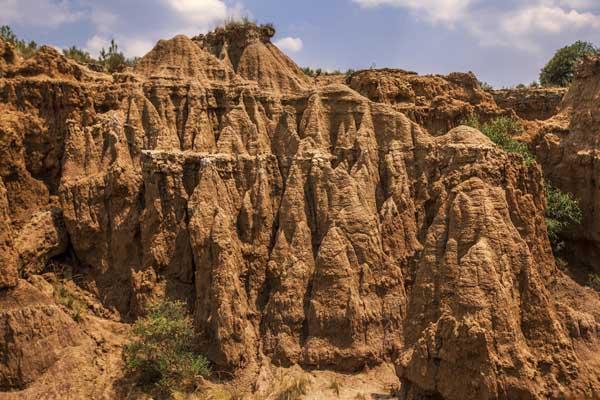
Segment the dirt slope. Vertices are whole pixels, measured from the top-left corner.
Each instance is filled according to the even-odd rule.
[[[446,130],[466,112],[503,113],[470,75],[451,75],[438,87],[409,74],[408,107],[415,113],[411,121],[398,98],[370,100],[351,88],[342,84],[313,85],[267,41],[273,35],[266,27],[239,31],[219,30],[193,41],[183,37],[161,42],[139,64],[134,74],[94,75],[56,66],[72,64],[58,53],[44,52],[10,67],[16,73],[0,79],[0,240],[2,300],[11,306],[2,308],[5,324],[0,323],[0,348],[15,348],[0,361],[0,398],[28,398],[50,386],[47,379],[60,375],[46,397],[123,398],[118,349],[127,333],[108,335],[107,318],[128,321],[143,313],[149,301],[167,296],[190,303],[201,346],[217,370],[257,383],[270,367],[292,367],[349,374],[394,363],[402,398],[489,399],[591,398],[600,394],[596,356],[599,315],[577,300],[586,297],[588,305],[598,301],[598,295],[572,282],[556,267],[545,229],[542,170],[502,151],[480,132],[464,127]],[[90,315],[77,324],[51,299],[18,301],[22,289],[35,299],[45,284],[38,278],[54,263],[67,266],[78,278],[74,293],[83,298]],[[36,337],[49,351],[39,356],[18,351],[34,324]],[[40,307],[54,311],[34,314],[31,319],[15,317]],[[88,359],[99,351],[104,368]],[[394,72],[389,81],[402,84]],[[422,118],[428,131],[414,121]],[[67,379],[78,387],[60,384]]]

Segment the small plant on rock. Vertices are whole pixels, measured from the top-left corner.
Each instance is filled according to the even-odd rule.
[[[140,319],[136,322],[133,329],[136,339],[130,344],[126,346],[124,352],[127,368],[138,375],[142,384],[147,385],[154,385],[162,395],[170,395],[173,391],[192,386],[196,379],[201,376],[208,376],[210,372],[209,362],[204,356],[197,353],[193,347],[195,336],[190,316],[187,312],[185,304],[181,302],[165,300],[151,305],[147,316]]]
[[[546,197],[547,201],[546,220],[548,236],[556,253],[564,248],[564,242],[561,238],[565,233],[574,227],[581,224],[583,220],[583,213],[578,202],[572,194],[563,192],[552,186],[546,183]]]

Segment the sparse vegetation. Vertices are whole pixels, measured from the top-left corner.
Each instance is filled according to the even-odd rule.
[[[68,286],[66,282],[58,279],[51,282],[54,289],[54,295],[56,302],[66,307],[69,311],[70,316],[77,322],[81,322],[86,314],[87,312],[87,307],[85,303],[79,299],[76,295]]]
[[[0,37],[7,42],[11,43],[15,48],[23,57],[28,58],[34,55],[38,49],[38,44],[34,41],[27,42],[17,37],[9,26],[5,25],[0,27]]]
[[[63,54],[67,57],[77,62],[84,64],[91,63],[95,61],[88,52],[78,48],[76,46],[72,46],[67,49],[63,49]]]
[[[523,132],[523,128],[519,121],[509,117],[499,117],[482,124],[477,117],[472,115],[462,123],[478,129],[500,147],[508,153],[518,154],[521,155],[525,164],[529,165],[536,160],[526,144],[515,139],[512,137],[519,135]]]
[[[301,69],[305,75],[313,77],[317,77],[321,75],[343,75],[348,76],[354,73],[356,71],[353,69],[349,69],[345,72],[340,71],[342,70],[336,69],[331,71],[325,70],[321,68],[314,69],[310,67],[303,67]]]
[[[141,384],[154,386],[161,395],[170,395],[173,391],[192,386],[199,376],[208,376],[210,372],[209,362],[204,356],[197,353],[193,348],[194,338],[194,332],[191,319],[187,312],[185,304],[181,302],[165,300],[150,306],[147,316],[140,319],[135,323],[133,330],[136,338],[131,344],[126,346],[124,353],[127,367],[129,371],[138,375]]]
[[[68,309],[69,315],[77,322],[81,322],[88,312],[88,307],[85,301],[77,291],[77,287],[74,281],[81,276],[74,276],[71,267],[63,264],[54,260],[50,260],[46,265],[45,269],[49,274],[48,282],[53,286],[53,296],[56,302]]]
[[[564,242],[561,237],[567,232],[582,223],[583,218],[583,214],[578,202],[570,193],[565,193],[546,183],[546,197],[547,201],[546,220],[548,235],[555,251],[558,252],[564,248]]]
[[[542,69],[540,75],[540,82],[542,86],[568,86],[573,79],[575,67],[582,58],[588,55],[598,54],[598,49],[592,43],[583,41],[578,41],[568,46],[566,46],[558,50],[553,57]]]

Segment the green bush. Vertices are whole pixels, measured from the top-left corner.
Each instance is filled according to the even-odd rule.
[[[5,25],[0,27],[0,37],[7,42],[11,43],[15,48],[23,57],[28,58],[32,56],[36,53],[38,49],[38,44],[34,41],[26,42],[22,40],[17,37],[9,26]]]
[[[85,64],[94,62],[95,60],[91,57],[89,53],[83,50],[76,47],[76,46],[72,46],[67,49],[63,49],[63,54],[67,57],[77,62]]]
[[[578,41],[568,46],[566,46],[558,50],[550,61],[545,65],[540,74],[540,83],[544,86],[568,86],[572,80],[574,75],[574,70],[577,63],[581,58],[587,55],[597,54],[598,51],[592,43],[582,41]]]
[[[476,116],[471,116],[462,124],[478,129],[500,147],[508,153],[512,153],[521,155],[525,164],[529,165],[535,161],[535,158],[528,148],[527,144],[521,142],[514,139],[512,136],[519,135],[523,132],[523,128],[519,121],[509,117],[498,117],[486,123],[482,124]]]
[[[123,70],[127,65],[127,60],[123,53],[119,51],[118,45],[112,38],[108,51],[102,48],[98,61],[103,65],[106,71],[110,73],[119,72]]]
[[[569,193],[563,192],[552,186],[547,184],[545,189],[547,202],[546,215],[546,220],[548,235],[554,249],[559,250],[564,246],[564,242],[561,240],[561,236],[566,232],[582,223],[583,217],[583,213],[577,200]]]
[[[147,316],[138,320],[135,324],[133,329],[136,339],[130,344],[125,347],[124,353],[127,367],[130,372],[137,373],[143,385],[154,385],[162,394],[169,395],[175,390],[183,389],[193,384],[197,377],[210,375],[210,369],[208,359],[194,351],[193,345],[195,337],[191,319],[184,303],[168,300],[151,305]]]

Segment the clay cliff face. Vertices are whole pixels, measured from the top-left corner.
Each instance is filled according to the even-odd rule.
[[[511,108],[502,109],[498,106],[491,94],[481,89],[479,82],[472,73],[453,73],[447,76],[435,75],[420,76],[413,72],[395,69],[381,69],[358,71],[348,76],[345,81],[348,86],[373,101],[392,105],[433,134],[442,134],[453,128],[458,126],[471,115],[475,115],[483,121],[503,115],[515,115]]]
[[[573,245],[576,249],[575,258],[579,264],[586,265],[596,272],[600,270],[600,187],[598,183],[598,163],[600,159],[600,146],[599,135],[600,123],[597,116],[598,110],[598,98],[600,91],[597,80],[600,75],[600,60],[593,58],[586,60],[579,68],[574,81],[565,96],[560,106],[560,112],[541,127],[536,139],[536,150],[545,174],[552,183],[563,190],[574,194],[581,204],[584,214],[582,229],[572,232]]]
[[[558,113],[560,105],[564,96],[567,92],[567,88],[528,88],[524,89],[510,89],[494,90],[492,93],[494,99],[498,106],[504,109],[512,109],[521,118],[528,120],[546,120]]]
[[[0,389],[14,391],[11,398],[25,398],[48,384],[39,375],[69,360],[85,363],[85,356],[67,358],[75,351],[93,352],[98,341],[91,328],[80,328],[43,294],[38,274],[47,270],[47,260],[69,264],[80,277],[78,287],[125,322],[143,313],[148,302],[167,296],[189,302],[201,346],[217,370],[251,371],[264,363],[351,372],[386,362],[395,363],[403,398],[481,399],[591,397],[600,394],[594,359],[599,317],[574,302],[585,293],[593,305],[598,297],[573,284],[556,268],[546,233],[541,169],[503,152],[478,131],[462,126],[433,136],[413,120],[423,118],[431,131],[449,122],[436,119],[437,107],[420,104],[422,96],[437,105],[444,93],[431,93],[413,76],[405,89],[413,121],[398,109],[399,98],[365,97],[349,87],[366,90],[357,76],[346,85],[314,85],[268,41],[271,31],[253,28],[246,31],[219,31],[191,40],[182,36],[160,42],[137,66],[135,72],[110,76],[93,73],[47,48],[29,61],[7,66],[0,82],[0,240],[2,298],[5,303],[0,347],[13,349],[0,362]],[[470,75],[453,75],[447,80],[471,88],[447,100],[457,118],[474,107],[485,114],[488,100]],[[30,330],[22,313],[40,309],[34,336],[54,350],[42,360],[18,350]],[[112,377],[101,375],[105,388]],[[99,381],[85,380],[92,389]]]

